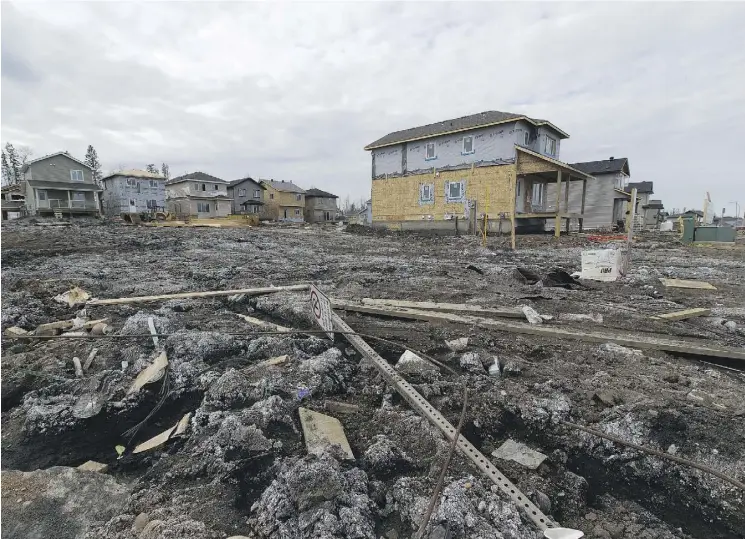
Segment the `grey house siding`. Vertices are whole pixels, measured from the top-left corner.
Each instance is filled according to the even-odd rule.
[[[247,211],[245,206],[241,205],[245,202],[253,202],[264,203],[264,190],[257,182],[247,179],[233,186],[229,186],[227,190],[228,196],[232,198],[232,213],[235,214],[241,213]],[[241,190],[246,189],[245,195],[241,196]],[[258,190],[258,197],[254,196]]]
[[[372,150],[373,179],[405,173],[413,174],[430,170],[482,162],[492,162],[496,164],[512,163],[515,159],[515,143],[545,155],[545,142],[547,134],[556,140],[556,155],[550,156],[559,160],[560,138],[552,129],[543,126],[536,128],[525,121],[517,121],[445,135],[389,146]],[[463,154],[463,138],[473,136],[473,152]],[[426,145],[435,142],[435,159],[426,159]],[[528,132],[528,145],[525,144],[525,132]],[[401,153],[406,150],[405,158]]]
[[[304,217],[307,222],[323,222],[335,220],[338,210],[335,198],[326,197],[306,196],[306,201],[304,211]],[[327,212],[331,215],[328,220],[325,218]]]
[[[131,212],[130,200],[135,201],[136,213],[142,213],[155,211],[148,207],[148,201],[154,200],[157,208],[165,209],[165,180],[138,178],[131,178],[137,182],[133,185],[127,185],[127,177],[121,176],[116,176],[104,180],[103,203],[105,214],[112,216]]]
[[[82,170],[83,174],[83,183],[94,183],[91,170],[87,167],[63,155],[57,155],[29,165],[28,169],[24,175],[25,179],[41,180],[74,183],[81,183],[72,181],[70,171],[73,170]]]
[[[618,173],[599,174],[592,180],[587,180],[587,187],[585,203],[584,229],[603,229],[610,228],[614,223],[613,209],[616,199],[627,200],[625,196],[615,190],[619,177]],[[582,181],[570,182],[569,199],[569,213],[580,213],[582,196]],[[547,184],[546,211],[556,211],[556,191],[557,187],[555,183]],[[546,222],[546,230],[554,230],[555,222],[549,218]],[[564,187],[562,184],[561,203],[562,211],[564,207]],[[575,221],[570,225],[575,228]]]

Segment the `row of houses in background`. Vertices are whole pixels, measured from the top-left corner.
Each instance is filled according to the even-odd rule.
[[[59,152],[28,162],[23,169],[23,180],[20,184],[2,188],[2,220],[24,215],[59,216],[143,214],[170,213],[180,217],[214,218],[237,214],[254,214],[263,219],[293,222],[335,222],[340,216],[336,195],[314,188],[305,190],[291,182],[245,178],[229,181],[201,172],[195,172],[167,180],[161,175],[141,170],[121,170],[104,177],[100,186],[94,181],[92,169],[66,152]]]
[[[635,226],[657,227],[663,206],[660,200],[652,200],[653,182],[632,183],[628,158],[618,158],[569,164],[560,160],[561,144],[569,135],[551,122],[518,114],[495,111],[481,113],[390,133],[366,146],[371,155],[372,203],[372,225],[399,229],[472,230],[485,218],[489,230],[507,232],[512,230],[541,231],[563,226],[579,229],[611,229],[623,223],[630,208],[632,188],[637,187]]]

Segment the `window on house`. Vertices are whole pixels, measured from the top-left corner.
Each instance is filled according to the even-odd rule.
[[[545,195],[546,185],[545,183],[534,183],[533,188],[532,205],[538,207],[543,206],[544,202]]]
[[[70,171],[71,181],[82,182],[84,181],[83,172],[82,170],[72,170]]]
[[[465,199],[465,187],[466,183],[465,179],[460,181],[453,181],[445,182],[445,192],[446,202],[463,202]]]
[[[197,209],[198,213],[209,213],[210,211],[210,207],[209,203],[203,202],[198,202],[197,205]]]
[[[426,204],[427,203],[432,203],[434,200],[434,184],[421,184],[420,187],[420,203]]]
[[[150,187],[152,187],[154,188],[158,186],[158,184],[157,180],[151,179],[150,182]]]
[[[274,200],[272,199],[274,199],[274,193],[271,193],[270,195],[270,199]]]
[[[126,185],[129,186],[136,186],[137,184],[137,180],[134,178],[126,178]]]
[[[198,183],[194,183],[194,189],[198,191],[199,189],[199,185]]]
[[[255,189],[257,190],[254,190],[254,195],[253,195],[255,199],[259,199],[261,195],[261,193],[259,189]]]
[[[238,196],[241,197],[245,197],[246,195],[246,189],[239,189],[238,192]]]
[[[302,195],[300,194],[296,194],[296,201],[301,201],[302,199]]]
[[[300,209],[295,209],[295,216],[299,216],[300,214]]]
[[[436,159],[435,144],[434,142],[430,143],[426,143],[426,159],[428,160],[432,159]]]
[[[545,149],[545,153],[548,155],[555,156],[556,154],[556,141],[553,137],[546,136]]]
[[[201,184],[201,189],[202,191],[206,191],[206,184],[202,183],[204,184]]]
[[[135,201],[134,199],[130,199],[129,201],[129,205],[132,206],[136,206]]]
[[[214,184],[214,190],[219,190],[219,188],[218,184]]]
[[[518,198],[521,194],[521,190],[522,180],[518,179],[516,182],[516,196],[518,196]]]
[[[258,214],[260,210],[260,207],[256,205],[255,205],[253,206],[252,207],[252,213]]]
[[[530,135],[529,131],[526,130],[524,134],[524,145],[528,147],[530,139]]]
[[[37,190],[38,198],[40,201],[44,201],[47,200],[47,192],[45,191],[39,190],[38,192]]]
[[[474,145],[473,136],[468,136],[464,137],[463,136],[462,151],[463,154],[469,154],[474,153]]]

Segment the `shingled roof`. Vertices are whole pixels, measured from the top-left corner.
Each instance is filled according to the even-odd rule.
[[[568,134],[546,120],[534,119],[521,114],[497,111],[486,111],[480,113],[426,125],[393,132],[367,145],[364,149],[369,150],[403,142],[428,138],[433,136],[462,131],[518,120],[524,120],[536,126],[547,125],[560,134],[561,138],[569,138]]]
[[[306,197],[314,197],[335,198],[339,198],[338,196],[315,188],[312,188],[306,191]]]
[[[203,172],[194,172],[173,178],[166,182],[167,185],[178,183],[185,181],[193,181],[204,182],[221,183],[225,184],[228,183],[224,180],[210,175]]]
[[[649,181],[645,181],[641,182],[630,182],[627,187],[629,193],[633,188],[637,188],[637,193],[649,193],[654,194],[653,187],[653,182]]]
[[[624,172],[628,175],[630,175],[630,171],[627,158],[615,158],[611,158],[606,160],[577,163],[569,165],[574,168],[591,175],[619,172]]]
[[[262,183],[266,184],[278,191],[299,193],[303,195],[306,191],[298,186],[291,182],[270,180],[261,180]]]

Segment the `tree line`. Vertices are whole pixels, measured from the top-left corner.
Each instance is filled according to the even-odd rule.
[[[29,147],[23,146],[16,147],[9,141],[2,150],[2,182],[3,186],[19,184],[23,179],[23,169],[31,159],[33,152]],[[85,154],[84,163],[94,172],[92,174],[94,182],[100,185],[103,176],[101,163],[94,147],[89,145]],[[156,174],[161,174],[166,180],[170,179],[170,172],[168,164],[163,162],[159,171],[155,163],[147,164],[146,171]]]

